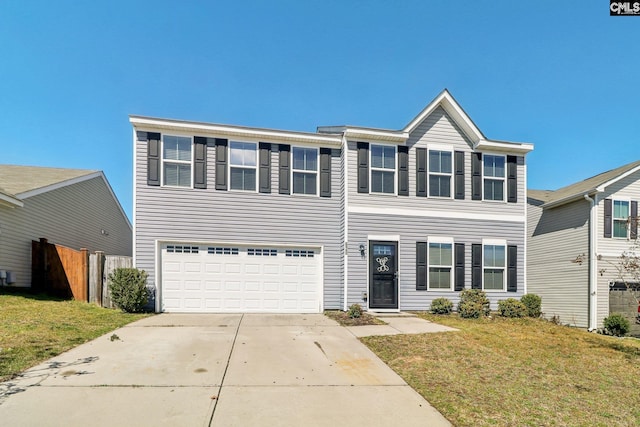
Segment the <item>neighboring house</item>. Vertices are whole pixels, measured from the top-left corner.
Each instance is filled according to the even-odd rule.
[[[156,287],[156,311],[191,312],[319,312],[324,309],[345,309],[355,302],[370,310],[427,310],[433,298],[446,297],[457,303],[460,290],[468,287],[486,290],[495,308],[496,301],[525,294],[526,186],[525,155],[534,147],[530,144],[487,140],[446,89],[400,131],[349,126],[319,127],[317,134],[134,116],[129,117],[135,131],[134,265],[149,272],[150,283]]]
[[[640,160],[554,191],[529,190],[528,195],[528,242],[527,257],[528,292],[541,295],[543,312],[547,318],[557,316],[561,322],[591,330],[602,328],[603,320],[609,313],[609,301],[610,285],[621,279],[617,267],[621,253],[630,249],[631,241],[637,239],[637,221],[629,220],[638,216],[638,201],[640,197]]]
[[[92,251],[100,250],[112,255],[132,255],[132,231],[130,223],[102,171],[7,165],[0,165],[0,269],[11,272],[12,286],[31,287],[31,241],[46,238],[49,242],[77,249],[86,248]]]

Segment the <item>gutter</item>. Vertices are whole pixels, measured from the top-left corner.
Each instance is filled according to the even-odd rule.
[[[591,198],[588,193],[583,196],[590,204],[589,229],[588,237],[589,249],[589,302],[588,329],[590,332],[597,330],[597,244],[597,193]]]

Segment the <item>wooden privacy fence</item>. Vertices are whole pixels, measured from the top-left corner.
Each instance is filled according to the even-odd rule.
[[[64,298],[72,298],[76,300],[95,303],[104,307],[113,307],[108,293],[108,276],[114,269],[122,267],[132,267],[132,258],[125,256],[106,255],[100,251],[90,255],[87,249],[76,250],[59,245],[48,243],[47,239],[41,238],[40,241],[32,241],[32,289],[39,292],[43,292]]]
[[[109,282],[108,278],[110,273],[117,268],[129,268],[133,265],[131,257],[124,256],[106,255],[101,251],[97,251],[89,256],[89,268],[90,272],[89,281],[89,302],[95,303],[103,307],[115,308],[109,296]]]

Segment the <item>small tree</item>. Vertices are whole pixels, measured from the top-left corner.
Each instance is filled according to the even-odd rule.
[[[111,299],[117,307],[126,312],[142,312],[149,299],[149,291],[146,286],[148,274],[143,270],[139,270],[135,268],[118,268],[109,274],[109,288]]]

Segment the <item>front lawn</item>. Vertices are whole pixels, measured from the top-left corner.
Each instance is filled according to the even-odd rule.
[[[420,315],[428,320],[457,328],[461,331],[432,334],[365,337],[361,340],[456,426],[630,426],[640,425],[640,340],[602,336],[536,319],[511,319],[499,318],[474,320],[448,316]]]
[[[40,295],[23,294],[12,292],[8,294],[0,294],[0,381],[8,380],[20,372],[45,360],[124,325],[148,315],[142,314],[127,314],[117,310],[101,308],[91,304],[74,301],[66,301],[53,299]]]

